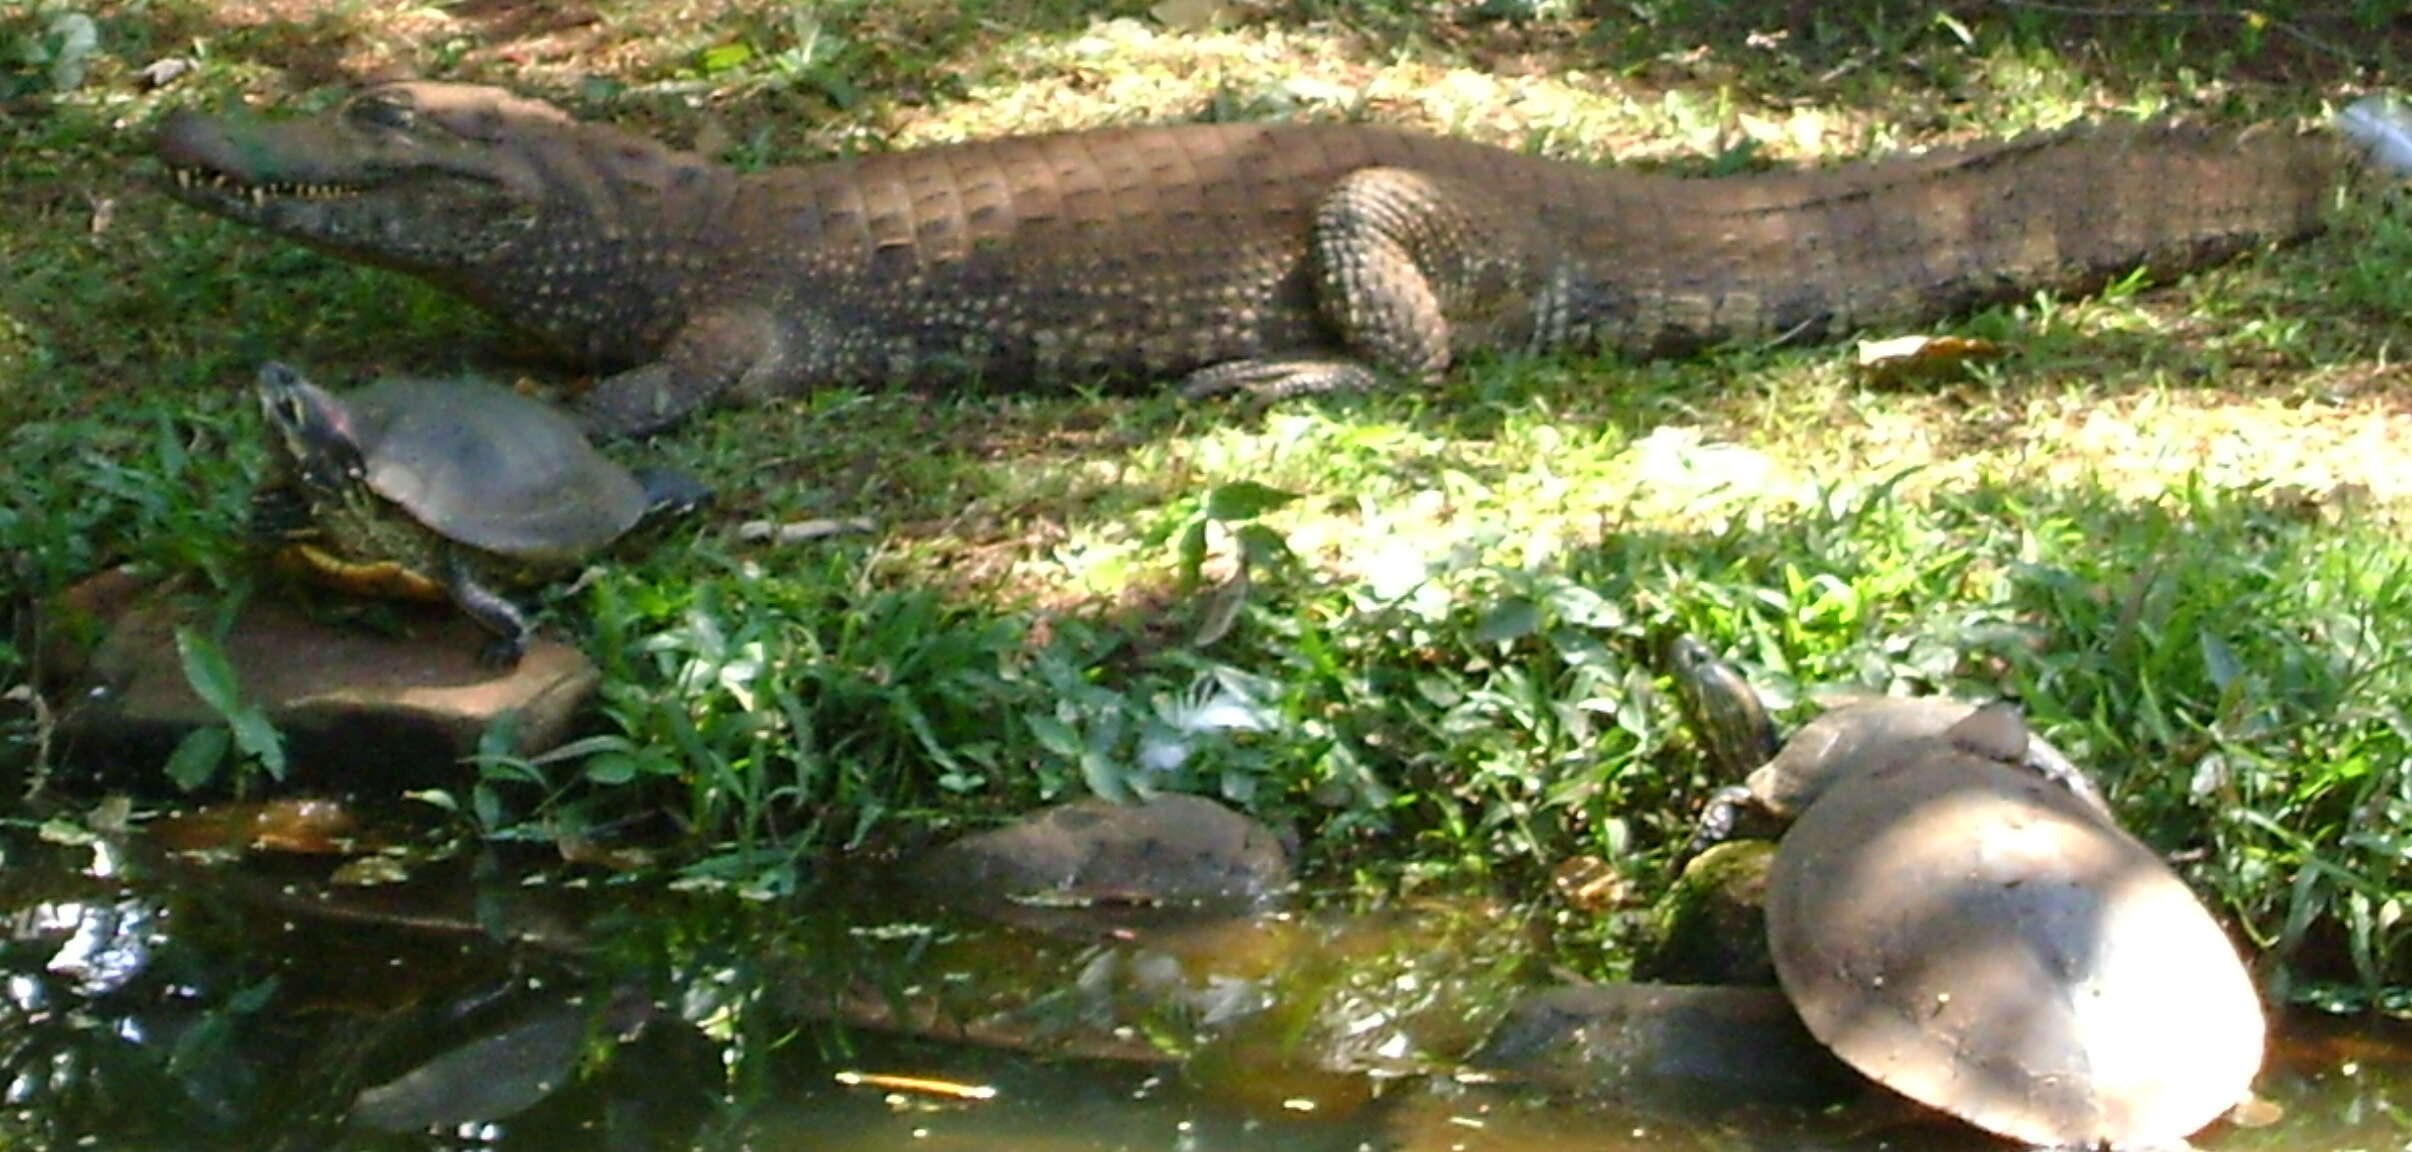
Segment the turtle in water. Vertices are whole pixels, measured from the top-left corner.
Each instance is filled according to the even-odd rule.
[[[276,470],[252,501],[254,532],[284,544],[283,554],[321,581],[361,594],[450,601],[497,637],[483,655],[492,666],[515,666],[533,632],[529,616],[496,587],[532,583],[567,570],[652,516],[691,509],[709,498],[698,482],[675,472],[632,472],[594,450],[574,420],[546,404],[500,385],[473,379],[384,379],[341,397],[319,387],[282,363],[270,361],[261,367],[256,391],[271,434]]]
[[[2073,765],[2031,735],[2013,706],[1882,699],[1848,705],[1815,720],[1751,775],[1749,802],[1788,821],[1767,873],[1766,936],[1780,985],[1813,1035],[1863,1074],[1900,1094],[1993,1132],[2036,1145],[2117,1149],[2171,1147],[2247,1098],[2264,1053],[2266,1025],[2252,980],[2225,932],[2174,872],[2123,828]],[[1687,688],[1713,695],[1750,692],[1737,674],[1702,678]],[[1726,699],[1712,711],[1737,715],[1752,705]]]

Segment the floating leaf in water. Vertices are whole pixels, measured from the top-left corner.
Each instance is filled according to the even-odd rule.
[[[996,1098],[999,1093],[994,1086],[914,1076],[846,1070],[835,1073],[834,1080],[849,1087],[860,1086],[962,1101],[984,1101]]]
[[[182,852],[217,852],[253,849],[300,854],[343,854],[355,851],[359,825],[351,808],[337,800],[310,797],[297,797],[260,802],[242,802],[214,805],[153,821],[148,830],[153,841],[170,850]]]
[[[408,868],[404,861],[392,855],[376,854],[357,858],[334,870],[329,877],[330,883],[343,886],[367,887],[401,882],[409,878]]]

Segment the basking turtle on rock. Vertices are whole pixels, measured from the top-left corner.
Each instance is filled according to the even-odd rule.
[[[318,387],[284,364],[270,361],[259,370],[258,395],[275,451],[276,471],[253,500],[254,530],[286,545],[284,553],[317,579],[356,593],[451,601],[497,637],[484,655],[490,665],[515,665],[532,633],[531,619],[496,587],[532,583],[568,570],[655,514],[685,511],[709,497],[692,479],[670,472],[633,473],[595,451],[574,421],[552,407],[500,385],[469,379],[387,379],[341,397]]]
[[[1980,710],[1978,703],[1943,697],[1871,697],[1821,714],[1779,747],[1774,726],[1758,696],[1738,673],[1690,636],[1680,636],[1669,646],[1675,685],[1688,720],[1716,770],[1745,780],[1711,796],[1689,849],[1691,853],[1732,836],[1743,813],[1752,813],[1778,826],[1789,823],[1837,778],[1887,749],[1945,734]],[[2006,750],[2019,764],[2060,785],[2108,819],[2111,810],[2092,782],[2059,750],[2019,724],[2023,747]]]
[[[2029,732],[2015,707],[1887,698],[1854,703],[1814,720],[1749,777],[1747,804],[1788,822],[1766,873],[1765,934],[1779,983],[1813,1036],[1874,1082],[1990,1131],[2043,1147],[2131,1149],[2173,1147],[2245,1098],[2262,1059],[2266,1025],[2253,982],[2222,927],[2151,849],[2123,830],[2080,771]],[[1747,684],[1700,649],[1679,651],[1678,681],[1704,698],[1693,714],[1746,718],[1758,705]]]

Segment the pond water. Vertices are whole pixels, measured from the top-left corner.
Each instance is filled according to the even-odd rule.
[[[1541,979],[1520,910],[1475,898],[1203,924],[1045,920],[1013,927],[947,919],[872,881],[778,904],[616,880],[598,870],[516,867],[485,851],[363,885],[364,870],[334,858],[280,857],[205,865],[132,841],[18,827],[0,833],[0,906],[10,919],[0,1011],[0,1148],[658,1149],[1249,1152],[1993,1148],[1995,1143],[1882,1100],[1807,1112],[1744,1092],[1580,1095],[1466,1074],[1463,1065],[1513,993]],[[2412,1034],[2398,1023],[2298,1014],[2288,1017],[2258,1086],[2279,1115],[2253,1127],[2219,1126],[2197,1141],[2204,1149],[2412,1150]]]

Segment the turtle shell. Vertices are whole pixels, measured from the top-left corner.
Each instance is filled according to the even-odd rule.
[[[389,379],[345,396],[351,440],[360,448],[370,487],[437,533],[472,547],[535,564],[566,564],[609,543],[633,527],[648,509],[648,496],[635,476],[594,449],[574,420],[550,406],[503,386],[476,380]]]
[[[1873,1081],[1993,1132],[2038,1145],[2131,1146],[2178,1142],[2245,1097],[2262,1059],[2265,1023],[2251,980],[2226,935],[2173,871],[2081,797],[2032,770],[1935,739],[1923,741],[1833,781],[1781,840],[1768,884],[1768,937],[1780,981],[1811,1033]]]

